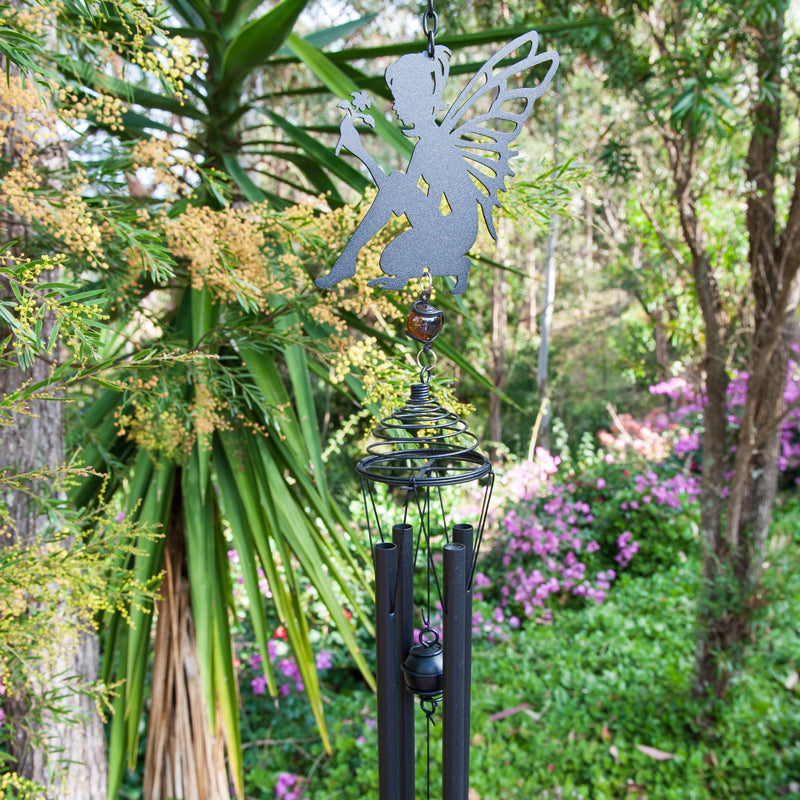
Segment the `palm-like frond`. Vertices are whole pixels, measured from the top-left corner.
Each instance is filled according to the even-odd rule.
[[[232,423],[212,434],[199,434],[184,464],[120,442],[113,421],[114,412],[124,411],[125,399],[120,393],[105,392],[84,413],[94,432],[93,444],[85,453],[95,471],[113,474],[111,482],[98,483],[96,478],[77,490],[74,499],[85,502],[91,490],[124,491],[129,512],[144,528],[166,530],[167,538],[132,541],[127,563],[143,583],[161,572],[171,532],[179,524],[184,540],[198,660],[210,730],[215,730],[217,712],[227,742],[230,773],[241,782],[238,703],[229,621],[232,600],[224,521],[240,557],[253,628],[265,666],[269,664],[267,644],[271,634],[257,570],[262,569],[268,580],[276,617],[287,632],[313,712],[326,742],[322,701],[297,574],[298,568],[316,591],[368,681],[372,679],[342,605],[353,608],[364,624],[369,622],[353,591],[364,579],[342,525],[343,516],[328,494],[312,393],[303,349],[294,344],[272,354],[242,346],[240,365],[271,414],[251,412],[252,427]],[[112,684],[122,681],[110,734],[112,768],[110,794],[114,796],[122,780],[124,764],[132,765],[138,751],[141,718],[145,705],[152,616],[146,606],[117,612],[107,620],[105,680]],[[202,290],[189,290],[183,299],[184,314],[177,314],[187,339],[201,341],[215,319]],[[164,604],[155,609],[159,615],[176,606]],[[280,356],[286,371],[279,370],[273,356]],[[270,690],[276,691],[274,679],[270,676]]]

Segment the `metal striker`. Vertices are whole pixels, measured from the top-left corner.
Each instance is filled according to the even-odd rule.
[[[419,633],[419,643],[412,646],[401,667],[408,689],[423,700],[438,701],[442,697],[443,677],[443,652],[438,633],[433,628],[427,628]]]

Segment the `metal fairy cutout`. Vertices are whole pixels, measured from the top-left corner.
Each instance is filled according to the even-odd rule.
[[[354,123],[361,122],[373,128],[374,120],[366,111],[371,102],[365,92],[354,92],[351,101],[338,104],[346,113],[341,122],[336,154],[344,147],[364,164],[379,189],[374,201],[331,270],[315,281],[320,288],[328,288],[355,274],[358,253],[394,216],[405,216],[411,226],[387,243],[379,262],[384,275],[368,283],[393,290],[402,289],[409,280],[425,276],[452,276],[457,280],[451,292],[458,294],[465,290],[471,262],[467,254],[477,239],[480,209],[490,235],[496,239],[492,207],[499,206],[498,193],[506,190],[505,179],[513,174],[508,161],[517,153],[509,147],[531,114],[534,101],[547,89],[558,67],[559,58],[555,50],[537,54],[538,34],[532,30],[505,45],[483,65],[448,108],[442,98],[450,70],[450,50],[438,44],[427,52],[404,55],[386,69],[385,78],[394,98],[393,108],[406,136],[417,140],[406,171],[385,172],[365,149]],[[513,82],[539,64],[549,64],[546,74],[534,87],[514,86]]]

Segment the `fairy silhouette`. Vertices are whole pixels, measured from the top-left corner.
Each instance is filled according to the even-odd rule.
[[[456,277],[453,293],[464,292],[471,263],[467,254],[477,238],[479,221],[478,205],[490,235],[496,239],[492,207],[499,206],[498,193],[506,190],[505,177],[514,176],[508,161],[517,153],[509,147],[530,115],[535,101],[547,88],[558,66],[558,55],[553,50],[537,55],[538,33],[531,31],[508,43],[483,65],[448,109],[442,100],[450,69],[450,50],[436,45],[431,56],[427,52],[404,55],[386,69],[385,78],[394,99],[393,108],[406,136],[417,140],[406,171],[385,172],[364,147],[355,124],[358,120],[373,128],[374,119],[364,111],[371,106],[365,92],[352,93],[352,103],[345,101],[338,105],[347,112],[341,122],[336,154],[344,147],[364,164],[379,190],[374,201],[331,270],[315,281],[320,288],[328,288],[355,274],[358,253],[393,217],[405,215],[410,226],[385,245],[379,263],[385,275],[368,283],[397,291],[410,280],[424,275]],[[541,63],[550,63],[545,76],[534,87],[509,87],[509,83]],[[522,55],[511,63],[507,60],[515,54]],[[436,119],[444,111],[441,123]]]

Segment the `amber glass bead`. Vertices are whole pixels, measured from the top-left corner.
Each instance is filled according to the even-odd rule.
[[[432,343],[442,330],[444,321],[444,312],[433,307],[425,300],[417,300],[407,315],[406,324],[406,332],[408,336],[417,341],[427,344]]]

